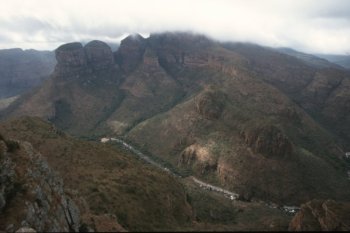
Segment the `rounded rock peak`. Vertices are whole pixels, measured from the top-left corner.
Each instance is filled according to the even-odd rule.
[[[136,68],[142,61],[142,60],[146,45],[146,41],[141,35],[137,34],[132,34],[127,37],[121,41],[121,42],[115,57],[116,61],[124,72],[130,72]]]
[[[144,40],[146,39],[139,34],[137,33],[134,34],[131,34],[125,38],[121,41],[121,45],[122,43],[131,42],[139,42]]]
[[[71,42],[73,43],[69,43],[62,45],[55,50],[55,52],[57,63],[56,70],[57,68],[61,71],[70,71],[66,68],[73,67],[81,67],[86,65],[86,59],[82,44],[78,42]]]
[[[56,49],[56,53],[58,51],[70,51],[74,50],[81,49],[83,48],[82,44],[79,42],[70,42],[72,43],[67,43],[60,46]]]
[[[85,45],[84,48],[86,55],[88,64],[95,70],[98,70],[107,68],[113,66],[114,62],[113,54],[111,48],[104,42],[96,40],[93,40]]]
[[[98,40],[93,40],[89,42],[83,47],[88,48],[103,48],[110,49],[110,45],[109,47],[108,44],[102,41]]]

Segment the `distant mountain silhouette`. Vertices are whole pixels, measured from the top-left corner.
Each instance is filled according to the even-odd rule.
[[[47,51],[25,50],[20,49],[6,49],[0,50],[0,98],[10,97],[24,93],[41,84],[52,72],[56,63],[54,56],[54,52]]]

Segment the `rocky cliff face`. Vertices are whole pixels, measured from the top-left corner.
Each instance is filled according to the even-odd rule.
[[[40,232],[46,231],[47,232],[67,232],[69,231],[78,232],[80,225],[80,214],[79,210],[71,198],[66,195],[63,188],[63,182],[48,165],[45,159],[39,153],[35,151],[30,143],[10,140],[0,140],[0,223],[0,231],[14,232],[18,230],[33,229]]]
[[[57,74],[64,75],[69,75],[86,67],[87,61],[86,55],[83,47],[81,43],[77,42],[73,42],[73,43],[64,44],[56,49],[55,52],[57,63],[55,70]]]
[[[119,65],[124,72],[128,73],[135,69],[141,62],[143,58],[143,55],[145,51],[146,43],[145,39],[141,36],[141,35],[137,34],[135,35],[131,35],[126,38],[122,40],[119,48],[115,55],[116,60]]]
[[[276,127],[271,125],[261,126],[241,132],[241,136],[247,145],[252,148],[255,153],[260,153],[267,157],[275,157],[286,158],[291,156],[293,151],[293,146],[288,138],[281,130]]]
[[[105,43],[101,41],[94,40],[85,45],[84,49],[86,54],[88,64],[95,70],[101,70],[111,68],[114,64],[114,59],[113,54],[110,47]]]
[[[132,231],[159,231],[163,229],[176,230],[179,226],[189,223],[193,218],[191,206],[187,202],[185,190],[177,179],[161,170],[148,165],[141,161],[124,149],[110,145],[79,140],[64,133],[52,125],[37,118],[24,117],[0,124],[0,131],[8,138],[16,138],[22,141],[28,141],[46,158],[50,167],[59,173],[63,180],[66,193],[76,204],[79,208],[81,216],[81,230],[86,231],[91,228],[98,232],[113,231],[124,229]],[[47,175],[42,173],[42,178],[46,179]]]
[[[81,43],[77,42],[65,44],[57,48],[55,51],[57,61],[57,65],[55,69],[56,73],[62,76],[66,76],[72,74],[88,69],[91,69],[95,71],[111,68],[114,64],[113,54],[110,47],[105,43],[101,41],[94,40],[90,42],[83,47]]]
[[[302,205],[300,210],[294,217],[290,223],[289,228],[290,231],[350,231],[350,203],[346,202],[336,202],[332,200],[313,200]]]
[[[217,91],[209,90],[203,93],[196,98],[196,111],[200,114],[205,118],[209,120],[214,120],[219,118],[222,113],[224,107],[225,101],[225,94],[221,92]]]

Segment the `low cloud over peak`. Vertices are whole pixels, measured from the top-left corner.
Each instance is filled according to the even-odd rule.
[[[249,42],[278,47],[291,47],[298,50],[313,53],[328,53],[343,54],[350,53],[350,1],[344,0],[305,0],[301,1],[289,0],[280,1],[276,0],[178,0],[174,1],[164,0],[137,1],[133,0],[128,1],[108,0],[90,1],[76,0],[72,1],[62,0],[54,4],[52,1],[38,0],[11,0],[2,6],[0,18],[0,48],[7,48],[16,47],[42,49],[56,49],[60,44],[75,41],[86,41],[96,39],[108,42],[118,42],[128,34],[135,33],[149,34],[154,32],[169,31],[192,31],[205,34],[213,38],[224,41],[236,41]]]

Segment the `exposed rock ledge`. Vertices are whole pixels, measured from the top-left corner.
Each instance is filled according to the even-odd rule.
[[[68,43],[61,46],[56,49],[55,52],[57,63],[55,70],[56,74],[67,76],[78,74],[82,71],[86,71],[91,72],[91,70],[97,71],[100,70],[112,68],[115,64],[113,54],[111,48],[104,42],[96,40],[90,42],[83,47],[81,43],[78,42]]]
[[[350,202],[336,202],[332,200],[314,200],[302,205],[300,210],[294,217],[291,222],[289,226],[289,231],[350,231]]]
[[[12,232],[25,229],[32,229],[38,232],[78,232],[80,225],[80,211],[72,200],[64,193],[63,182],[48,165],[47,161],[38,153],[34,150],[30,143],[26,142],[10,141],[0,140],[0,231]]]

